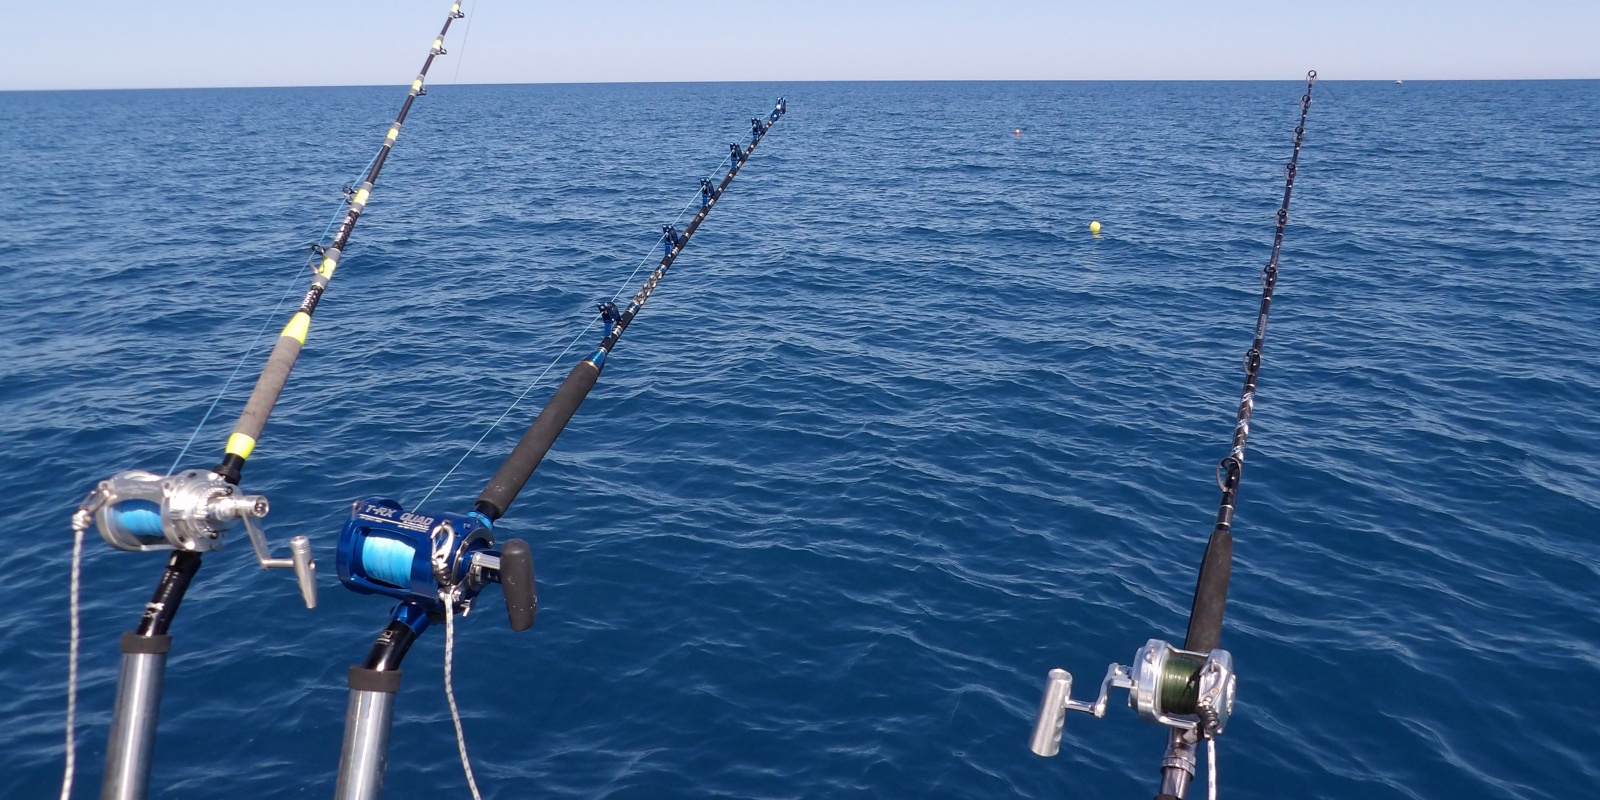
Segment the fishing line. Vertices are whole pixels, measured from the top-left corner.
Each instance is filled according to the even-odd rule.
[[[1309,70],[1300,102],[1298,125],[1294,128],[1293,153],[1284,170],[1284,184],[1270,257],[1261,272],[1262,290],[1252,344],[1244,357],[1245,379],[1229,452],[1217,465],[1217,481],[1222,493],[1216,520],[1202,558],[1182,650],[1159,638],[1149,639],[1128,665],[1110,663],[1094,702],[1072,699],[1072,674],[1061,668],[1050,670],[1029,748],[1036,754],[1048,758],[1059,754],[1066,711],[1079,711],[1103,718],[1112,689],[1128,691],[1130,706],[1144,721],[1167,728],[1168,747],[1161,761],[1161,788],[1156,800],[1184,800],[1199,770],[1197,746],[1206,746],[1208,794],[1214,800],[1217,795],[1216,742],[1234,712],[1237,680],[1232,654],[1219,647],[1233,559],[1232,522],[1254,407],[1268,319],[1279,274],[1279,264],[1317,73]]]
[[[459,85],[459,74],[464,61],[465,50],[470,37],[470,30],[474,19],[477,13],[477,4],[475,1],[472,6],[472,14],[467,16],[468,21],[464,31],[460,51],[457,57],[457,66],[452,77],[451,85]]]
[[[410,507],[422,506],[456,471],[461,465],[494,430],[520,403],[556,365],[571,351],[595,323],[595,319],[591,321],[575,336],[562,352],[545,367],[523,391],[517,398],[478,439],[417,504],[404,504]]]
[[[505,419],[548,374],[592,329],[598,320],[591,318],[558,355],[547,364],[510,405],[447,471],[431,489],[416,504],[404,503],[407,507],[421,507],[443,485]],[[650,248],[609,299],[614,304],[630,287],[640,270],[655,258],[656,249],[665,242],[666,235],[663,231],[652,244]],[[670,225],[675,228],[689,210],[695,207],[702,195],[697,193],[672,217]],[[725,156],[714,169],[713,174],[721,169],[728,163],[731,156]]]
[[[524,632],[534,624],[538,610],[531,547],[522,538],[496,540],[495,521],[501,519],[594,386],[608,357],[772,125],[787,111],[782,97],[766,117],[752,117],[748,146],[732,142],[726,162],[732,164],[718,183],[711,178],[701,179],[698,210],[681,232],[667,224],[657,241],[665,245],[656,265],[622,311],[616,306],[622,290],[597,306],[599,320],[591,319],[567,351],[598,321],[605,324],[604,338],[569,373],[466,513],[409,511],[392,497],[368,497],[354,503],[339,536],[337,566],[341,583],[352,591],[401,600],[362,664],[351,667],[348,679],[350,694],[336,795],[343,800],[375,797],[381,790],[403,658],[434,619],[445,620],[444,683],[462,765],[475,800],[479,795],[453,687],[455,610],[465,615],[483,590],[494,583],[501,586],[511,629]]]
[[[454,1],[402,103],[362,176],[345,189],[343,202],[310,251],[311,278],[296,312],[282,329],[227,440],[221,461],[211,469],[170,470],[166,476],[143,470],[125,470],[99,482],[72,517],[79,536],[75,548],[72,589],[73,627],[69,659],[68,767],[63,779],[63,798],[69,796],[75,757],[76,673],[80,645],[81,533],[93,525],[110,547],[129,552],[170,551],[165,570],[136,628],[120,638],[121,663],[107,751],[102,797],[108,800],[142,800],[147,794],[165,668],[172,643],[170,627],[206,553],[222,547],[225,534],[243,524],[261,568],[292,568],[307,608],[317,606],[316,568],[308,536],[291,537],[288,557],[276,557],[256,521],[271,510],[267,497],[242,492],[242,473],[306,343],[313,316],[332,279],[416,100],[425,95],[429,69],[447,52],[444,45],[453,22],[465,16]],[[180,452],[180,463],[263,336],[260,331]],[[289,290],[299,283],[301,273],[296,274]]]
[[[1300,118],[1295,130],[1292,155],[1284,170],[1284,188],[1280,207],[1275,216],[1275,232],[1269,260],[1259,273],[1262,289],[1253,341],[1243,360],[1246,374],[1229,454],[1219,461],[1216,470],[1217,483],[1222,492],[1213,531],[1204,553],[1192,606],[1185,646],[1190,651],[1206,652],[1219,647],[1232,560],[1233,543],[1231,528],[1253,414],[1267,325],[1278,277],[1281,251],[1289,218],[1289,208],[1297,175],[1316,72],[1310,71],[1301,100]]]
[[[271,312],[267,314],[256,334],[188,438],[173,463],[165,473],[169,478],[177,468],[239,373],[252,355],[260,340],[280,311],[284,303],[300,283],[301,279],[312,266],[309,260],[293,275]],[[358,183],[361,176],[369,170],[376,154],[346,187],[345,196],[336,207],[313,249],[313,253],[320,253],[348,203],[349,186]]]
[[[169,478],[181,462],[238,374],[253,353],[261,338],[276,317],[283,304],[299,284],[308,267],[304,264],[285,288],[271,312],[267,315],[257,333],[190,435],[172,464],[166,473]]]

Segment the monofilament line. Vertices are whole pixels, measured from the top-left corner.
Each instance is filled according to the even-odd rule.
[[[457,55],[457,66],[451,80],[451,84],[455,85],[459,84],[459,75],[464,59],[467,43],[470,38],[470,30],[472,26],[473,19],[477,12],[477,3],[473,3],[472,9],[472,13],[466,16],[468,21],[465,29],[463,33],[462,42]]]
[[[282,306],[298,284],[307,267],[302,265],[279,298],[272,311],[265,318],[260,328],[248,347],[188,438],[166,474],[169,477],[175,472],[202,429],[259,343],[261,338],[275,319]]]
[[[592,317],[585,326],[551,362],[547,364],[510,405],[417,503],[408,507],[416,508],[425,504],[432,496],[476,450],[509,414],[513,412],[527,396],[543,379],[588,333],[597,320]],[[651,248],[624,280],[610,299],[613,304],[628,290],[640,270],[655,258],[656,248],[665,241],[665,233],[657,237]],[[697,192],[693,199],[684,205],[672,220],[672,224],[676,225],[687,211],[698,202],[700,196]],[[718,169],[729,159],[724,157]]]
[[[406,503],[407,507],[416,508],[422,506],[453,474],[511,412],[515,410],[522,401],[577,343],[595,325],[592,319],[557,357],[550,362],[529,384],[510,406],[504,411],[430,490],[415,506]]]
[[[190,435],[166,474],[170,476],[177,470],[186,454],[210,417],[253,352],[268,328],[277,317],[285,300],[290,296],[309,267],[306,263],[295,274],[292,280],[284,289],[272,311],[265,318],[262,325],[231,373]],[[318,240],[319,245],[326,240],[341,216],[348,201],[342,200],[328,222]],[[363,175],[370,167],[375,155],[362,170]],[[360,183],[359,175],[354,183]]]

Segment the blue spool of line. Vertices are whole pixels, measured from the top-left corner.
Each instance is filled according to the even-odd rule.
[[[411,545],[399,540],[370,535],[361,542],[361,564],[367,578],[398,588],[409,588],[415,551]]]
[[[144,500],[127,500],[108,509],[111,524],[136,536],[160,538],[164,536],[161,520],[160,507],[157,503]]]

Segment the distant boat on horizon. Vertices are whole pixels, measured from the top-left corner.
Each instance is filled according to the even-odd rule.
[[[1402,80],[1396,80],[1393,82],[1397,85],[1401,85],[1405,82]]]

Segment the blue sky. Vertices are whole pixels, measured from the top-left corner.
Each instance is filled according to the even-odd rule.
[[[465,0],[473,26],[463,45],[464,25],[450,36],[451,55],[433,82],[494,83],[622,81],[962,79],[1290,79],[1313,67],[1326,79],[1600,78],[1600,0],[1454,0],[1295,2],[1142,0],[1100,3],[1071,0],[921,0],[772,2],[595,0],[571,4],[526,0]],[[248,3],[231,0],[45,0],[10,4],[0,62],[0,89],[37,89],[390,84],[406,82],[449,6],[440,0],[282,0]]]

